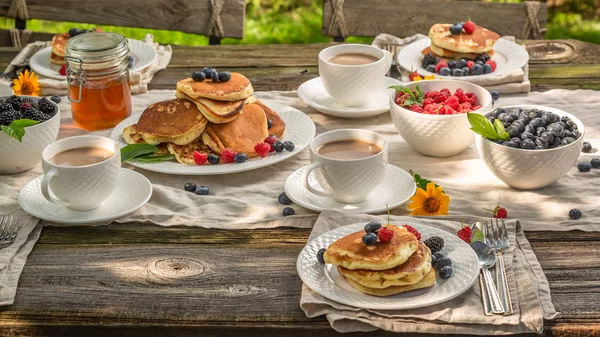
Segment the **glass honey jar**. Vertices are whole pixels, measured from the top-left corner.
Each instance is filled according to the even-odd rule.
[[[129,79],[129,46],[126,38],[119,34],[104,32],[91,32],[78,35],[69,39],[66,49],[66,71],[69,88],[68,97],[71,103],[72,114],[74,122],[82,128],[90,131],[110,128],[116,125],[131,114],[131,93]]]

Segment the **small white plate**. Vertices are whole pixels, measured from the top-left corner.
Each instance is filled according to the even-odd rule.
[[[76,211],[63,206],[52,203],[46,200],[41,192],[41,183],[43,176],[38,177],[27,184],[21,191],[19,195],[19,203],[25,211],[34,216],[50,222],[68,224],[87,224],[112,220],[130,213],[136,210],[145,204],[150,198],[152,194],[152,186],[150,182],[147,178],[140,174],[131,170],[121,168],[120,172],[119,185],[102,206],[96,209],[88,211]]]
[[[497,40],[493,47],[494,53],[492,60],[496,61],[497,67],[493,73],[483,75],[455,77],[449,76],[443,76],[447,79],[465,80],[467,81],[475,78],[499,76],[523,67],[528,63],[529,55],[526,49],[522,46],[510,40],[501,38]],[[430,46],[431,42],[430,38],[424,38],[413,42],[401,50],[397,56],[397,63],[404,69],[410,71],[416,71],[421,75],[435,75],[439,78],[439,74],[429,72],[421,66],[421,52],[426,48]]]
[[[276,112],[277,112],[286,124],[286,129],[282,141],[290,140],[295,144],[295,148],[292,152],[284,151],[280,153],[271,153],[263,158],[254,158],[240,164],[236,163],[213,165],[208,164],[199,166],[182,164],[174,161],[156,163],[128,162],[132,165],[150,171],[169,174],[182,175],[213,175],[235,173],[248,171],[272,165],[287,159],[295,155],[304,149],[310,142],[314,138],[316,131],[315,125],[311,118],[304,113],[292,107],[280,103],[276,101],[264,100],[262,102]],[[110,138],[116,141],[121,148],[128,144],[121,138],[122,131],[125,127],[137,122],[141,114],[141,112],[124,120],[120,123],[111,131]]]
[[[412,176],[405,171],[389,163],[387,169],[384,179],[364,201],[354,204],[346,204],[339,202],[334,199],[315,195],[306,188],[302,179],[306,166],[297,170],[288,177],[285,183],[284,188],[286,195],[295,203],[305,208],[318,212],[326,210],[334,210],[343,212],[378,213],[386,211],[386,203],[390,210],[410,200],[408,199],[416,192],[416,185]],[[312,172],[309,178],[309,182],[312,187],[318,190],[323,190]]]
[[[129,70],[131,73],[138,72],[150,66],[157,56],[156,50],[149,44],[139,40],[127,39],[129,43],[130,54],[133,58],[133,68]],[[50,63],[51,47],[47,47],[40,50],[32,56],[29,63],[32,70],[39,75],[60,80],[64,80],[66,77],[57,73],[62,66]]]
[[[297,272],[304,283],[310,288],[322,296],[339,303],[359,308],[379,310],[394,310],[411,309],[430,306],[448,301],[460,295],[471,288],[478,278],[479,266],[477,257],[471,247],[454,235],[443,230],[428,226],[416,224],[409,224],[419,231],[424,239],[434,236],[441,237],[444,241],[444,247],[441,252],[452,260],[453,275],[447,280],[437,277],[436,284],[429,288],[412,291],[396,295],[384,297],[377,297],[361,293],[354,289],[337,271],[335,266],[328,264],[324,265],[318,262],[316,255],[319,249],[328,247],[335,241],[345,236],[363,229],[366,223],[360,223],[337,228],[321,235],[307,244],[301,252],[297,260]]]
[[[382,90],[375,95],[371,96],[366,104],[359,106],[350,107],[340,104],[331,97],[324,87],[320,77],[305,81],[298,89],[298,96],[307,104],[311,107],[325,114],[337,117],[346,118],[364,118],[378,115],[390,111],[389,100],[389,96],[393,89],[388,89]],[[386,88],[395,85],[402,85],[403,83],[393,78],[386,77]]]

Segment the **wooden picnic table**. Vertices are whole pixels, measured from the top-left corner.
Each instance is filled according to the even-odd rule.
[[[183,227],[163,227],[133,223],[94,227],[46,227],[28,259],[21,276],[14,305],[0,308],[0,336],[54,335],[59,336],[114,336],[135,333],[146,336],[337,336],[324,317],[308,319],[299,307],[301,281],[296,272],[296,259],[311,230],[286,228],[250,230],[220,230]],[[546,323],[545,336],[585,336],[600,335],[600,233],[575,231],[563,232],[526,232],[550,283],[553,301],[560,315],[557,319]],[[292,90],[307,79],[317,76],[317,54],[326,44],[298,45],[175,47],[170,67],[156,75],[150,89],[174,89],[175,83],[195,69],[208,65],[242,72],[251,79],[256,90]],[[573,47],[575,54],[556,60],[564,63],[533,62],[529,66],[533,90],[589,88],[600,89],[600,46],[570,40],[561,42]],[[0,47],[0,67],[5,67],[19,50]],[[535,47],[552,53],[554,47],[546,45]],[[388,333],[377,332],[369,336],[392,336]],[[526,44],[532,46],[539,42],[531,41]]]

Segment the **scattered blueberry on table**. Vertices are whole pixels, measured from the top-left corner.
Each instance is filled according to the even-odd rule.
[[[292,204],[292,200],[289,198],[285,192],[282,192],[278,197],[279,204],[280,203],[286,205]]]
[[[198,195],[208,195],[209,193],[209,188],[205,186],[199,186],[195,189],[194,193]]]
[[[600,168],[600,159],[598,158],[593,158],[590,162],[590,163],[592,167],[592,168],[596,169]]]
[[[192,182],[189,182],[184,184],[184,190],[188,191],[189,192],[194,192],[196,190],[197,186],[196,184]]]
[[[282,215],[285,216],[290,216],[295,214],[295,210],[291,207],[285,207],[282,212]]]
[[[592,145],[588,142],[583,142],[582,146],[582,150],[581,151],[585,153],[590,153],[592,150]]]
[[[581,162],[579,163],[578,163],[577,167],[580,172],[588,172],[590,171],[592,167],[591,163],[587,162]]]
[[[576,220],[581,218],[582,214],[581,210],[577,209],[571,209],[569,212],[569,218],[573,220]]]

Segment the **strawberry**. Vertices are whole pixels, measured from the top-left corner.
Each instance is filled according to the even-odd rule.
[[[475,23],[470,20],[464,23],[463,24],[463,29],[467,35],[472,35],[476,28],[476,27]]]
[[[65,76],[66,76],[66,65],[63,64],[60,68],[58,72],[59,72],[60,75]]]
[[[391,241],[392,237],[393,239],[394,232],[390,229],[386,227],[382,227],[378,232],[378,237],[379,241],[383,243]]]
[[[418,241],[419,240],[421,239],[421,235],[420,232],[413,227],[409,225],[406,224],[402,226],[407,229],[407,231],[415,235]]]
[[[226,149],[222,151],[221,156],[222,159],[224,163],[233,163],[234,161],[235,156],[237,153],[237,152],[230,149]]]
[[[419,73],[418,73],[415,71],[411,72],[408,76],[410,81],[414,81],[416,77],[420,77]]]
[[[498,205],[493,209],[494,210],[485,208],[483,209],[493,213],[494,218],[503,218],[501,219],[507,218],[507,211],[505,208]]]
[[[197,165],[201,165],[205,164],[208,158],[208,154],[199,152],[196,150],[194,150],[193,155],[194,161],[196,164]]]
[[[472,230],[469,226],[465,226],[457,232],[457,235],[460,239],[469,244],[471,243],[472,231]]]
[[[254,149],[257,154],[261,157],[266,157],[268,153],[269,153],[271,149],[271,145],[265,142],[261,143],[259,143],[255,145]]]
[[[492,60],[489,60],[485,62],[485,64],[489,64],[492,68],[492,71],[495,71],[496,70],[496,66],[497,66],[496,62]]]

